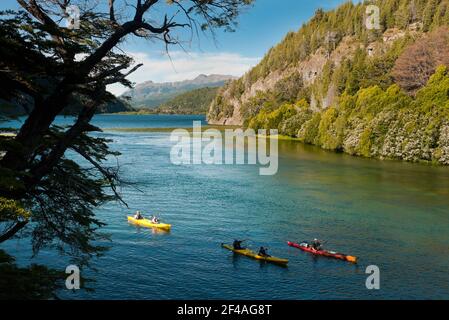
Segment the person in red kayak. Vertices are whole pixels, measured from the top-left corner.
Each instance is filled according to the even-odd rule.
[[[323,248],[322,247],[321,241],[315,238],[312,242],[311,241],[310,247],[317,251],[319,251]]]

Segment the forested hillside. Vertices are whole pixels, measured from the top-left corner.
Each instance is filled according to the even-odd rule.
[[[360,156],[434,162],[444,164],[449,164],[449,38],[449,0],[384,0],[355,4],[349,2],[330,12],[318,10],[313,18],[298,31],[289,33],[281,43],[270,50],[261,62],[241,78],[230,83],[221,90],[210,106],[208,117],[210,123],[227,124],[241,124],[253,128],[277,129],[283,134],[298,138],[302,141],[327,149],[341,151]],[[380,29],[369,30],[365,25],[367,4],[376,4],[380,9]]]
[[[206,114],[211,103],[217,94],[219,87],[208,87],[206,88],[196,89],[179,95],[172,99],[167,102],[163,103],[161,106],[154,110],[155,113],[178,114]]]

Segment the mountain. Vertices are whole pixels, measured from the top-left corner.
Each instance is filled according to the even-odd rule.
[[[210,75],[204,75],[202,74],[192,80],[187,80],[176,82],[156,83],[152,81],[148,81],[137,85],[133,89],[129,90],[122,95],[122,97],[129,97],[131,105],[136,108],[155,108],[168,101],[178,95],[192,90],[208,87],[222,87],[227,81],[235,79],[235,77],[227,75],[218,75],[214,74]]]
[[[205,87],[207,88],[196,89],[186,92],[176,96],[158,107],[154,111],[155,113],[166,114],[206,114],[211,103],[217,94],[219,87]]]
[[[358,156],[413,161],[422,161],[449,165],[449,11],[449,0],[376,0],[357,3],[348,2],[331,11],[318,10],[315,15],[296,32],[289,32],[283,41],[269,51],[260,63],[240,78],[229,83],[221,89],[209,108],[208,121],[212,124],[242,125],[254,129],[277,129],[280,133],[323,148]],[[376,5],[380,10],[380,29],[367,28],[367,5]]]

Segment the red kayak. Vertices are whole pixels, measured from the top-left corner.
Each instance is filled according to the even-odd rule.
[[[332,251],[322,250],[316,250],[310,246],[307,242],[304,242],[299,244],[291,242],[288,242],[288,245],[307,252],[317,255],[333,258],[342,260],[354,263],[357,263],[357,257],[353,256],[351,256],[336,252]]]

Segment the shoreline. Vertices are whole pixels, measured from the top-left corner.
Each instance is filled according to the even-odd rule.
[[[193,128],[191,127],[186,127],[182,128],[176,127],[156,127],[152,128],[148,127],[143,127],[141,128],[102,128],[103,131],[122,132],[138,132],[136,133],[143,132],[171,132],[175,130],[181,129],[186,130],[189,132],[193,132]],[[238,129],[242,127],[238,126],[231,126],[209,125],[203,125],[202,124],[201,129],[202,132],[211,129],[216,129],[220,131],[223,131],[227,129]]]
[[[102,113],[99,115],[120,115],[129,116],[133,115],[138,116],[160,115],[175,116],[202,116],[206,117],[207,115],[203,113],[184,113],[186,114],[180,113],[145,113],[130,111],[131,112],[127,112],[107,113]]]

